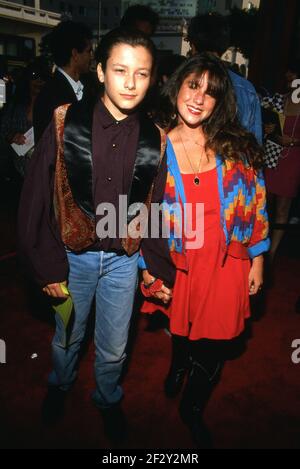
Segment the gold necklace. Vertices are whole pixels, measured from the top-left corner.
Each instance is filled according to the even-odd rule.
[[[199,174],[200,172],[200,166],[202,161],[203,153],[205,153],[205,152],[204,148],[201,154],[199,161],[198,170],[196,173],[195,171],[187,152],[182,138],[181,133],[182,132],[178,131],[185,154],[187,159],[194,174],[194,179],[193,181],[196,186],[199,186],[200,182]]]
[[[205,143],[204,145],[201,143],[195,140],[192,140],[188,138],[185,136],[184,135],[185,140],[186,140],[195,144],[198,146],[201,146],[203,148],[205,147]]]

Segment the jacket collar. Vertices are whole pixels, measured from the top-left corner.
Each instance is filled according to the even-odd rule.
[[[138,112],[134,112],[124,119],[120,120],[116,120],[103,103],[101,99],[99,99],[96,104],[95,109],[95,117],[100,123],[104,129],[114,126],[118,125],[120,127],[124,128],[130,132],[138,120]]]

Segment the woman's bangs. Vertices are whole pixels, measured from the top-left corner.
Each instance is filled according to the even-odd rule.
[[[211,96],[217,100],[219,100],[223,95],[225,91],[224,88],[224,83],[221,79],[219,75],[214,72],[215,71],[208,70],[208,76],[209,74],[207,93]]]

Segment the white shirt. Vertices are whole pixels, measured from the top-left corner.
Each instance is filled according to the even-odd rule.
[[[79,102],[81,100],[83,95],[83,91],[84,85],[79,81],[77,81],[77,82],[70,77],[62,68],[58,67],[57,66],[57,70],[64,75],[72,87],[76,96],[76,97]]]

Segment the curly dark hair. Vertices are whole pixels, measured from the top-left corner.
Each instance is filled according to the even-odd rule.
[[[157,123],[163,127],[170,130],[177,125],[177,97],[180,89],[184,81],[189,75],[194,74],[199,78],[206,72],[208,72],[208,86],[207,93],[216,99],[216,105],[211,115],[201,124],[204,132],[207,138],[206,149],[211,150],[221,155],[223,159],[228,159],[237,161],[241,161],[256,169],[262,168],[263,162],[263,152],[254,135],[243,128],[239,122],[237,114],[237,104],[233,87],[226,67],[219,58],[212,54],[208,53],[204,53],[194,56],[182,64],[171,77],[162,90],[160,102],[161,105],[157,115]]]
[[[70,62],[72,54],[72,50],[75,49],[79,52],[83,52],[87,46],[88,42],[92,40],[92,32],[86,24],[70,21],[62,21],[49,33],[43,37],[40,47],[44,54],[50,54],[54,62],[58,67],[62,67],[66,65]]]

